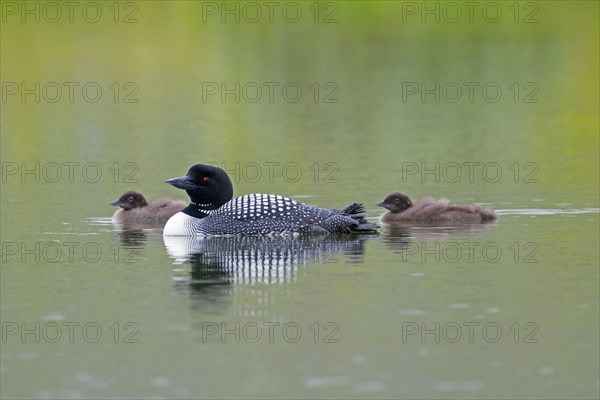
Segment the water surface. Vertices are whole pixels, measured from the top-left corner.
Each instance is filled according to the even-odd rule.
[[[310,2],[297,2],[304,12],[301,21],[222,22],[212,16],[203,22],[202,2],[137,2],[137,23],[114,23],[112,10],[105,7],[102,21],[23,22],[11,16],[2,25],[2,81],[43,87],[49,82],[97,83],[104,90],[102,99],[94,103],[80,97],[51,102],[44,95],[8,96],[2,103],[2,145],[1,390],[5,398],[599,398],[599,327],[598,2],[537,2],[536,22],[522,22],[535,9],[522,7],[516,24],[509,3],[500,3],[504,17],[495,24],[479,17],[454,23],[408,16],[402,2],[336,2],[336,22],[315,24]],[[109,203],[126,190],[139,190],[152,199],[165,194],[185,200],[186,194],[162,183],[201,161],[223,164],[234,180],[235,194],[276,193],[322,207],[340,208],[354,201],[365,202],[369,219],[376,221],[382,210],[372,205],[397,189],[416,199],[429,195],[463,203],[478,203],[498,210],[500,220],[490,225],[382,227],[378,235],[354,237],[183,240],[176,244],[162,239],[160,226],[113,227]],[[303,95],[294,103],[279,95],[252,102],[242,95],[207,96],[206,88],[226,82],[227,88],[269,82],[300,85]],[[452,103],[452,90],[468,82],[502,88],[502,97],[492,103],[479,90]],[[406,95],[409,88],[436,88],[436,81],[447,93]]]

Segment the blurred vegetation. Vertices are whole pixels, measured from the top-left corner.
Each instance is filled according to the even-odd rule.
[[[471,23],[463,5],[460,22],[450,22],[452,9],[444,2],[343,1],[319,3],[319,23],[314,23],[314,2],[296,2],[304,13],[297,23],[287,22],[277,10],[269,23],[263,2],[263,18],[256,24],[230,14],[222,24],[220,14],[206,15],[205,4],[221,6],[222,2],[136,2],[135,23],[115,23],[110,9],[98,23],[88,23],[76,13],[74,22],[21,23],[12,15],[2,25],[2,76],[4,82],[98,82],[105,90],[103,101],[91,104],[84,101],[48,103],[9,101],[2,104],[2,158],[7,160],[86,159],[141,163],[140,176],[161,188],[158,176],[178,174],[195,162],[278,161],[335,162],[341,167],[340,178],[367,177],[374,171],[386,171],[380,183],[382,188],[396,185],[400,161],[470,161],[475,154],[477,160],[539,162],[543,186],[596,189],[598,180],[598,77],[599,63],[598,2],[492,2],[503,11],[497,23],[488,22],[481,12],[488,2],[481,2],[475,9]],[[402,101],[404,82],[498,82],[505,89],[500,102],[475,101],[441,102]],[[274,103],[267,101],[265,92],[260,102],[221,102],[219,96],[203,99],[203,83],[296,82],[305,90],[299,103],[288,103],[279,96]],[[139,87],[134,104],[111,101],[110,84],[133,82]],[[308,88],[316,82],[337,84],[336,103],[323,103],[323,89],[316,104]],[[433,14],[407,14],[407,10],[424,5],[440,8],[440,23]],[[536,103],[523,103],[524,85],[530,81],[537,85]],[[509,89],[516,81],[522,89],[518,103]],[[355,190],[368,191],[369,181],[360,179]],[[515,3],[519,9],[518,24],[513,21]],[[303,188],[296,184],[285,189],[302,192]],[[338,22],[323,23],[326,13]],[[120,20],[134,9],[121,9]],[[499,184],[488,195],[496,197]],[[243,182],[240,191],[251,190]],[[525,23],[526,16],[538,22]]]

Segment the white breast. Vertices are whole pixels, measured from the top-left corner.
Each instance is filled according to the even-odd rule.
[[[194,234],[194,229],[195,224],[197,224],[199,220],[182,212],[178,212],[169,219],[166,224],[163,231],[163,236],[189,236]]]

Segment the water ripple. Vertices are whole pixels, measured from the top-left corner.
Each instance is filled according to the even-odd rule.
[[[546,215],[579,214],[600,213],[600,208],[584,208],[582,209],[517,209],[495,210],[498,215]]]

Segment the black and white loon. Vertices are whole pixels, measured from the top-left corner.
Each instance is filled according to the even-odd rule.
[[[165,182],[181,189],[185,189],[191,200],[190,205],[170,218],[164,228],[163,236],[220,235],[251,235],[301,233],[345,233],[374,231],[378,226],[365,220],[363,204],[354,203],[341,210],[323,209],[307,205],[279,195],[265,194],[248,194],[233,199],[233,186],[226,172],[220,168],[201,164],[191,166],[186,176],[170,179]]]

